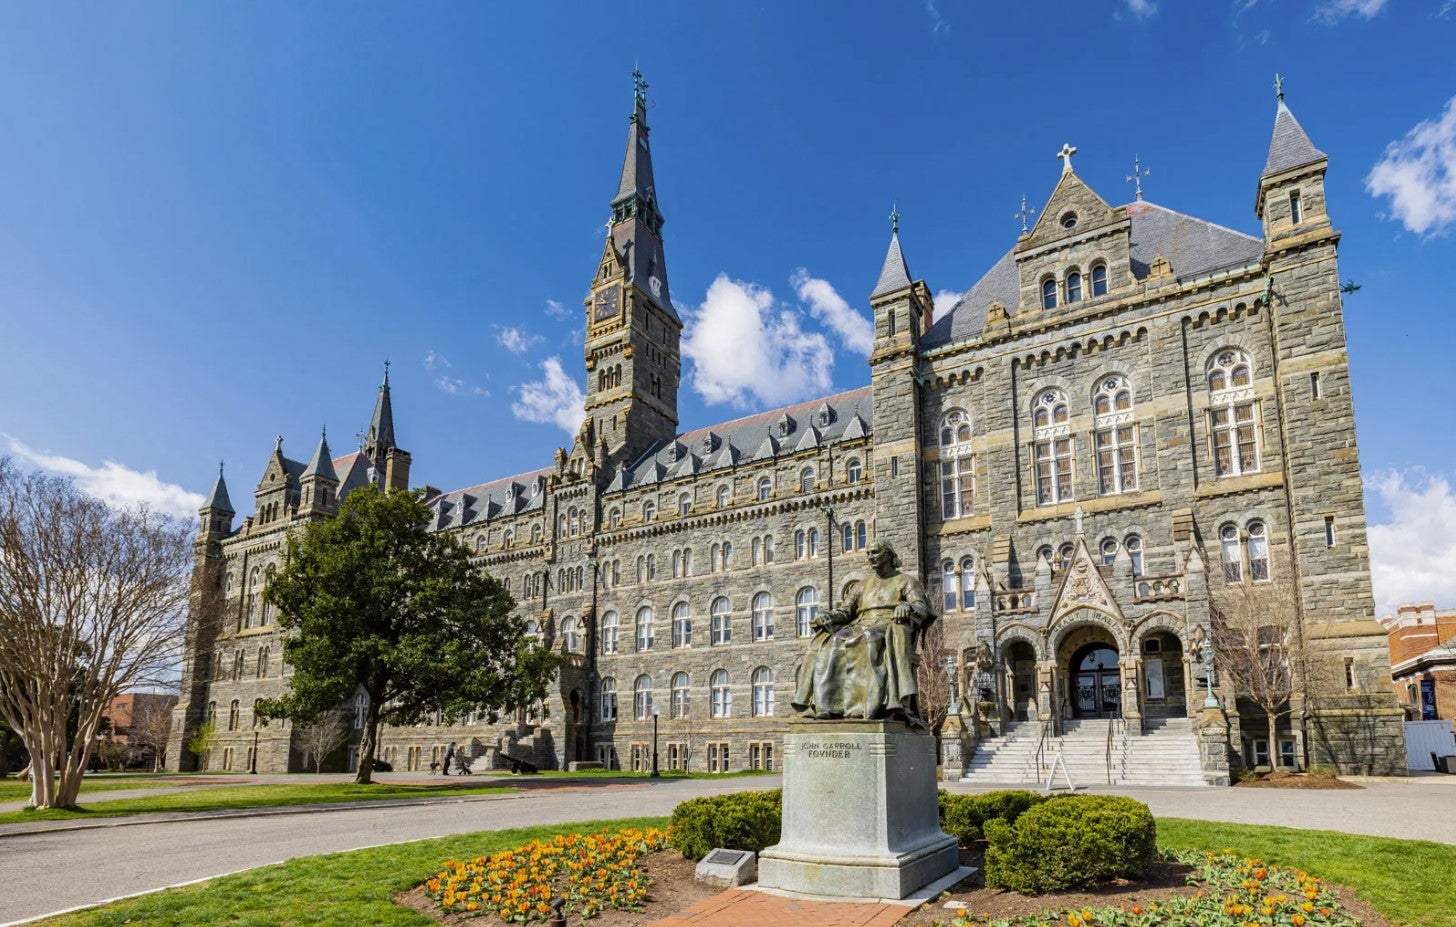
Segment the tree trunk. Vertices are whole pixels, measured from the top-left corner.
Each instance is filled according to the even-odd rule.
[[[1277,732],[1277,712],[1268,711],[1267,713],[1269,732],[1269,753],[1271,770],[1275,771],[1279,770],[1279,754]]]
[[[363,785],[372,783],[373,762],[377,744],[379,717],[379,700],[371,692],[360,746],[355,783]]]

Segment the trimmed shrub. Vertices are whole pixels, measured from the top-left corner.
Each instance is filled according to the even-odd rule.
[[[781,789],[743,792],[691,799],[677,806],[671,818],[670,843],[688,859],[699,860],[715,848],[721,847],[757,853],[779,842],[781,830]]]
[[[1111,878],[1135,878],[1144,874],[1154,859],[1156,838],[1155,821],[1146,805],[1126,797],[1078,795],[1044,802],[1027,809],[1012,825],[992,818],[983,825],[989,843],[985,859],[986,886],[1009,889],[1029,895],[1072,888],[1083,888]]]
[[[942,829],[956,838],[962,847],[984,838],[983,827],[988,820],[999,820],[1011,824],[1028,809],[1047,800],[1045,796],[1025,790],[1003,790],[977,794],[955,794],[940,790],[939,795],[939,810]]]

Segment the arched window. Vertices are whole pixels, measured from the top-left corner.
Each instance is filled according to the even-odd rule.
[[[679,516],[686,516],[691,513],[692,505],[692,498],[691,494],[687,492],[682,492],[678,498],[678,512]]]
[[[609,510],[608,517],[608,529],[615,530],[620,526],[621,520],[621,508],[614,507]]]
[[[1057,284],[1055,279],[1049,277],[1044,279],[1041,285],[1042,299],[1042,309],[1048,309],[1055,308],[1057,303]]]
[[[731,690],[729,686],[729,679],[727,671],[723,669],[717,669],[710,675],[711,716],[715,718],[726,718],[731,716]]]
[[[619,642],[619,616],[615,610],[607,610],[603,616],[601,634],[601,649],[603,654],[614,654],[618,652]]]
[[[677,672],[672,677],[670,683],[670,717],[674,719],[683,719],[689,716],[690,683],[688,674],[684,672]]]
[[[817,528],[809,528],[806,534],[807,538],[807,558],[817,558],[819,553],[819,533]]]
[[[617,700],[616,683],[614,677],[607,676],[602,680],[600,690],[600,716],[602,721],[615,721],[617,717]]]
[[[672,578],[678,578],[682,576],[682,550],[674,550],[672,553]]]
[[[817,619],[819,611],[819,596],[816,588],[809,585],[800,589],[796,596],[796,629],[799,637],[808,637],[813,633],[812,626]]]
[[[971,431],[968,414],[964,410],[954,409],[947,412],[942,418],[940,434],[940,444],[943,448],[966,444],[971,440]]]
[[[646,577],[645,566],[645,556],[639,555],[636,560],[636,582],[640,583],[644,581]]]
[[[640,652],[650,651],[653,647],[654,639],[654,615],[651,606],[642,606],[636,614],[636,649]]]
[[[532,638],[538,637],[539,633],[539,628],[537,622],[533,620],[528,620],[525,625],[525,637]]]
[[[1090,275],[1091,283],[1091,295],[1095,297],[1107,294],[1107,268],[1105,264],[1097,264],[1092,267]]]
[[[857,459],[851,459],[846,466],[846,478],[848,483],[855,484],[861,481],[863,474],[862,463]]]
[[[765,564],[773,563],[775,559],[775,540],[772,534],[764,535],[764,560]]]
[[[795,532],[795,545],[796,559],[805,559],[806,555],[806,532],[801,529]]]
[[[266,677],[268,673],[270,658],[270,648],[265,646],[259,648],[257,654],[256,677],[261,679]]]
[[[759,565],[762,561],[762,540],[758,537],[753,537],[751,543],[751,563],[755,566]]]
[[[975,568],[973,556],[964,556],[960,562],[961,600],[961,607],[966,610],[972,610],[975,606]]]
[[[1127,536],[1124,540],[1124,548],[1128,553],[1131,563],[1133,577],[1140,577],[1143,573],[1143,542],[1139,535],[1134,534]]]
[[[1033,466],[1038,505],[1055,504],[1073,499],[1073,439],[1069,431],[1069,407],[1064,393],[1058,389],[1047,389],[1038,394],[1033,404],[1034,443],[1033,448]]]
[[[854,550],[854,527],[852,523],[847,521],[841,524],[841,549],[846,552]]]
[[[1254,582],[1264,582],[1270,579],[1268,538],[1266,527],[1262,521],[1250,522],[1247,528],[1247,549],[1250,579]]]
[[[691,647],[691,622],[688,602],[679,602],[673,605],[671,616],[672,622],[671,640],[673,648]]]
[[[1231,584],[1241,583],[1243,579],[1242,553],[1240,543],[1239,532],[1236,526],[1232,524],[1225,524],[1220,529],[1220,548],[1225,582]]]
[[[1050,567],[1054,567],[1053,556],[1053,548],[1049,545],[1043,545],[1036,550],[1036,557],[1039,562],[1044,562]]]
[[[636,720],[643,721],[651,718],[653,702],[652,693],[652,678],[647,675],[640,675],[634,683],[634,716]]]
[[[864,520],[860,520],[855,523],[855,531],[856,549],[865,549],[867,546],[867,524]]]
[[[767,592],[760,592],[753,597],[752,604],[752,617],[753,639],[757,641],[774,639],[774,604],[772,595]]]
[[[730,488],[726,485],[720,485],[716,491],[716,503],[719,508],[725,508],[729,506],[731,499]]]
[[[768,477],[762,477],[757,484],[757,498],[759,502],[764,502],[769,501],[772,491],[772,480]]]
[[[1061,545],[1058,552],[1059,569],[1064,571],[1069,569],[1074,549],[1074,545],[1068,542]]]
[[[721,568],[726,571],[731,568],[733,549],[732,541],[724,541],[722,545],[721,554]]]
[[[260,707],[262,699],[254,699],[251,707],[250,718],[251,727],[257,728],[262,720],[261,716]]]
[[[227,730],[231,731],[236,730],[239,724],[240,706],[239,700],[235,699],[230,702]]]
[[[656,517],[656,503],[652,500],[648,500],[643,503],[642,509],[644,522],[650,522]]]
[[[711,629],[711,636],[710,640],[712,645],[726,644],[731,642],[731,606],[728,598],[720,596],[714,599],[710,607]]]
[[[1259,470],[1258,407],[1252,387],[1252,366],[1243,351],[1229,349],[1220,352],[1210,360],[1208,374],[1210,397],[1209,417],[1215,470],[1217,476],[1234,476]]]
[[[564,650],[569,653],[577,653],[579,646],[579,624],[577,618],[569,616],[564,618],[561,623],[561,634]]]
[[[771,717],[774,713],[774,674],[772,669],[766,666],[760,666],[752,672],[753,713],[754,717]]]
[[[953,408],[942,417],[940,436],[941,457],[940,468],[942,503],[942,517],[947,519],[961,517],[972,514],[974,459],[971,453],[971,431],[969,415],[963,410]]]
[[[580,533],[581,526],[579,513],[577,508],[573,506],[568,511],[568,535],[574,536]]]
[[[948,612],[956,610],[957,602],[957,592],[958,586],[954,561],[947,559],[942,564],[942,576],[943,610]]]
[[[1066,283],[1067,301],[1070,303],[1082,300],[1082,277],[1079,272],[1073,271],[1066,276]]]
[[[648,581],[654,581],[656,578],[656,567],[655,554],[648,554],[646,558],[646,577]]]
[[[815,488],[815,472],[813,468],[807,467],[801,470],[799,477],[799,490],[801,494],[809,494],[813,492]]]
[[[1133,415],[1132,389],[1123,375],[1111,375],[1100,380],[1094,394],[1095,431],[1094,435],[1100,494],[1107,495],[1136,490],[1138,486],[1137,471],[1137,430]]]
[[[1118,550],[1118,542],[1113,538],[1109,537],[1102,540],[1099,548],[1101,558],[1103,565],[1112,566],[1115,562]]]

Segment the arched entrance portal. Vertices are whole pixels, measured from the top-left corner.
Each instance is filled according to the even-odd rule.
[[[1121,717],[1121,678],[1117,648],[1103,642],[1093,642],[1078,648],[1073,654],[1069,663],[1071,682],[1071,705],[1073,717],[1083,719]]]

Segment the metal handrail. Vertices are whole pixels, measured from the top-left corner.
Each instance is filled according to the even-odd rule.
[[[1105,756],[1106,778],[1109,785],[1113,784],[1113,771],[1112,750],[1116,732],[1123,719],[1114,717],[1109,719],[1108,729],[1106,739]]]
[[[1045,757],[1046,747],[1052,731],[1053,723],[1053,719],[1049,717],[1042,720],[1042,727],[1035,755],[1035,763],[1039,774],[1045,767]]]

